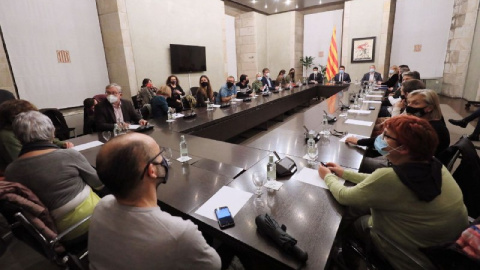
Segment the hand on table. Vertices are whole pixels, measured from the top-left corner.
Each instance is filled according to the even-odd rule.
[[[324,166],[320,164],[318,168],[318,171],[319,175],[323,180],[327,174],[332,173],[332,172],[329,168]]]
[[[345,142],[348,143],[356,145],[358,144],[358,138],[357,138],[354,136],[350,136],[346,138]]]
[[[67,149],[69,148],[73,148],[74,146],[74,144],[70,142],[66,141],[63,147]]]
[[[140,121],[139,119],[139,124],[143,126],[146,126],[148,123],[149,122],[143,119],[141,119]]]
[[[344,169],[336,163],[330,162],[326,164],[328,169],[333,173],[339,177],[343,177],[343,175]]]

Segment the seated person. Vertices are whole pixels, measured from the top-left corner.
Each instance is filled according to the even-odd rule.
[[[262,73],[258,72],[256,75],[256,79],[252,84],[252,90],[256,93],[258,93],[263,91],[267,88],[263,85],[262,78],[263,80]]]
[[[205,75],[202,75],[199,80],[199,88],[197,89],[196,98],[197,103],[196,106],[199,107],[206,107],[206,102],[207,100],[213,104],[215,102],[212,88],[210,82],[209,78]]]
[[[147,121],[143,120],[137,113],[134,108],[132,102],[126,100],[121,98],[122,94],[121,88],[117,83],[113,83],[106,86],[105,94],[107,95],[107,98],[96,105],[95,110],[95,124],[98,131],[109,131],[113,130],[116,123],[122,125],[127,125],[127,127],[129,123],[135,124],[146,125]]]
[[[381,74],[375,71],[375,65],[371,65],[370,68],[369,72],[363,75],[361,82],[362,86],[365,82],[370,82],[379,84],[383,81],[382,78]]]
[[[323,75],[318,71],[318,67],[314,67],[313,69],[313,73],[310,74],[308,81],[309,84],[323,84]]]
[[[96,131],[94,113],[95,106],[99,103],[93,98],[87,98],[83,101],[84,107],[84,119],[83,134],[90,134]]]
[[[218,93],[217,98],[216,104],[229,103],[232,99],[236,98],[237,91],[234,82],[235,80],[233,76],[228,76],[226,84],[221,87]]]
[[[403,82],[403,76],[401,76],[405,73],[409,72],[410,70],[409,66],[407,65],[399,65],[399,81],[400,83]]]
[[[146,105],[151,103],[151,99],[156,95],[157,89],[157,88],[153,86],[153,84],[151,80],[147,78],[146,78],[144,79],[143,79],[141,88],[137,95],[137,98],[138,108],[141,108]]]
[[[93,210],[100,198],[92,191],[91,187],[97,190],[104,188],[95,170],[88,162],[84,156],[74,149],[61,149],[52,143],[55,128],[48,117],[37,111],[29,111],[17,115],[13,123],[13,132],[23,146],[18,158],[7,167],[5,175],[7,181],[21,183],[31,190],[49,210],[55,222],[57,229],[61,232],[88,216],[92,214]],[[87,232],[89,227],[87,222],[67,235],[67,239],[73,239]]]
[[[236,84],[237,90],[237,97],[240,98],[246,98],[251,96],[252,92],[252,91],[248,85],[249,81],[248,75],[242,74],[240,77],[240,81]]]
[[[381,83],[384,85],[388,87],[390,91],[398,85],[399,77],[399,68],[395,65],[394,65],[390,67],[389,73],[389,77],[387,81]]]
[[[168,108],[167,100],[171,95],[171,88],[165,85],[160,87],[157,91],[156,96],[153,97],[151,101],[152,114],[152,118],[156,118],[161,117],[168,114],[169,106]]]
[[[279,73],[275,82],[275,85],[282,88],[286,88],[287,87],[287,83],[285,77],[286,70],[281,70]]]
[[[345,73],[345,68],[343,65],[339,67],[339,73],[334,76],[334,79],[335,83],[350,83],[351,81],[351,79],[348,73]]]
[[[285,79],[287,83],[291,83],[293,87],[294,85],[295,87],[295,69],[293,68],[292,67],[289,71],[288,75],[285,78]]]
[[[188,220],[173,216],[161,210],[157,203],[157,190],[162,183],[166,184],[168,179],[168,164],[161,154],[159,145],[151,137],[137,133],[131,133],[114,138],[103,145],[97,157],[96,163],[99,177],[113,195],[108,195],[101,199],[94,211],[91,221],[89,236],[89,260],[91,269],[220,269],[221,265],[220,257],[213,248],[209,246],[195,224]]]
[[[20,100],[10,100],[5,102],[0,105],[0,172],[3,172],[8,165],[18,157],[22,147],[21,143],[13,133],[12,124],[17,115],[23,112],[33,111],[39,111],[36,107],[28,101],[19,99]],[[54,137],[53,143],[59,147],[64,148],[70,148],[75,147],[73,143],[66,141],[61,141]]]
[[[268,90],[273,91],[278,89],[278,88],[271,79],[270,76],[270,72],[268,68],[264,68],[262,71],[263,75],[262,80],[261,78],[263,86],[267,85]]]
[[[167,78],[166,83],[166,85],[169,86],[172,91],[172,95],[167,100],[169,107],[174,108],[178,113],[182,111],[183,109],[182,96],[186,95],[185,94],[184,90],[182,88],[179,84],[180,84],[178,79],[176,75],[171,75]]]
[[[462,119],[458,120],[450,119],[448,120],[451,124],[464,128],[468,125],[468,123],[479,117],[480,117],[480,108],[474,112],[470,115]],[[480,140],[479,135],[480,137],[480,121],[478,121],[472,134],[471,134],[467,137],[472,141],[478,141]]]
[[[395,243],[402,249],[415,256],[418,260],[434,269],[427,257],[418,249],[420,248],[455,240],[468,223],[467,211],[463,201],[462,192],[449,171],[436,159],[432,157],[437,148],[438,138],[435,131],[426,120],[414,116],[402,115],[386,120],[384,132],[375,144],[377,149],[381,150],[382,155],[387,155],[393,167],[378,169],[371,174],[364,174],[345,170],[335,163],[328,163],[318,169],[320,176],[326,183],[333,196],[340,204],[357,209],[369,209],[364,216],[360,216],[346,232],[353,232],[361,242],[372,242],[375,253],[379,253],[396,269],[418,269],[415,264],[377,234],[379,233]],[[339,181],[338,176],[355,184],[355,186],[345,186]]]

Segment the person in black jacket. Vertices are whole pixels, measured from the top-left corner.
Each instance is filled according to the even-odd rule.
[[[387,81],[383,82],[381,84],[386,86],[391,90],[398,85],[399,75],[399,69],[396,65],[392,65],[389,71],[389,77]]]
[[[146,125],[147,121],[141,118],[136,112],[133,106],[132,102],[126,100],[121,98],[122,95],[121,88],[117,83],[113,83],[106,86],[105,94],[107,95],[107,98],[99,103],[95,107],[95,125],[98,131],[102,131],[113,130],[116,123],[128,126],[129,123],[134,124]]]
[[[335,83],[350,83],[351,81],[351,79],[348,73],[345,73],[345,68],[343,65],[339,67],[339,73],[334,76],[334,79]]]
[[[171,97],[167,99],[168,106],[176,109],[176,112],[180,112],[183,110],[183,106],[182,102],[181,97],[185,95],[184,91],[180,85],[178,78],[174,75],[170,75],[167,79],[166,81],[166,85],[170,87],[172,91],[172,93]]]
[[[361,81],[362,84],[362,86],[364,82],[374,82],[379,84],[383,81],[382,78],[381,74],[375,71],[375,65],[371,65],[368,73],[364,74],[364,75]]]
[[[319,70],[318,67],[314,67],[313,69],[313,73],[310,74],[308,81],[309,84],[322,84],[323,82],[323,78],[322,74],[317,70]]]
[[[270,76],[270,72],[268,68],[265,68],[261,71],[263,72],[263,76],[261,80],[263,85],[263,86],[267,85],[268,89],[273,91],[274,90],[278,89],[278,86],[275,86],[275,83],[271,80]]]

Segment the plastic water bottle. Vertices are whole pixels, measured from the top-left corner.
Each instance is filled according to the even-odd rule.
[[[354,106],[353,107],[357,109],[358,107],[359,109],[358,100],[358,95],[360,94],[355,94],[354,102]]]
[[[118,124],[116,122],[114,125],[113,133],[114,137],[118,136],[119,134],[120,136],[121,130]]]
[[[168,120],[173,120],[173,109],[170,107],[168,107]]]
[[[307,141],[307,154],[310,159],[311,160],[315,160],[318,154],[318,149],[314,139],[314,132],[315,131],[311,130],[309,132],[309,138]]]
[[[330,132],[328,122],[327,115],[325,114],[323,115],[322,126],[322,133],[325,137],[329,137],[328,136]]]
[[[180,147],[180,157],[188,157],[188,152],[187,143],[185,139],[185,136],[183,135],[181,135],[181,140],[179,145]]]
[[[270,181],[275,181],[276,179],[276,164],[274,161],[274,157],[271,153],[269,157],[269,162],[267,165],[267,180]]]

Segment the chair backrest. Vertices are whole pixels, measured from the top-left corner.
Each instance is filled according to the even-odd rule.
[[[70,131],[63,114],[58,109],[54,108],[43,108],[45,109],[40,109],[40,112],[49,117],[53,124],[55,128],[55,136],[61,140],[66,140],[70,138]]]
[[[134,95],[136,96],[132,96],[132,101],[135,109],[139,109],[138,99],[138,95]]]
[[[6,90],[0,89],[0,104],[1,104],[6,101],[10,100],[14,100],[15,98],[15,96],[11,92]]]
[[[195,97],[199,87],[192,87],[190,88],[191,94],[192,95]]]

